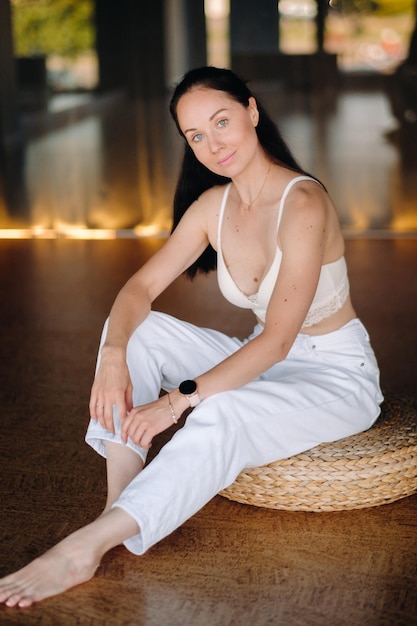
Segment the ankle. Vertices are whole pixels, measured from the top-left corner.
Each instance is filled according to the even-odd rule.
[[[124,510],[119,507],[111,508],[113,503],[107,503],[103,511],[95,521],[81,529],[82,533],[82,542],[86,541],[86,550],[92,549],[93,553],[101,558],[107,551],[120,544],[140,532],[140,530],[134,518]]]

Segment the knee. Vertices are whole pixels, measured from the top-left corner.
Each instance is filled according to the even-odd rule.
[[[194,423],[205,431],[203,436],[225,437],[229,439],[236,439],[240,430],[240,426],[241,416],[233,400],[233,396],[237,393],[234,391],[229,391],[214,395],[206,399],[192,411],[186,420]]]
[[[155,345],[155,343],[162,343],[172,339],[173,333],[173,318],[166,314],[155,311],[150,311],[146,319],[141,322],[132,333],[129,343],[151,346]]]

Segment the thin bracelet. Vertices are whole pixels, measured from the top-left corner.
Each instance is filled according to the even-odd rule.
[[[170,395],[168,392],[168,399],[169,407],[172,419],[175,425],[176,424],[178,423],[178,420],[175,414],[173,406],[170,399]]]

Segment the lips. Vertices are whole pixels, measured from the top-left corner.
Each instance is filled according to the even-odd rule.
[[[224,166],[229,164],[232,160],[234,156],[236,151],[233,152],[226,157],[217,162],[219,166]]]

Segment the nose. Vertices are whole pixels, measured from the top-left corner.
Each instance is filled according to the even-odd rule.
[[[208,138],[208,142],[210,151],[214,154],[216,154],[224,145],[224,144],[215,134],[211,134]]]

